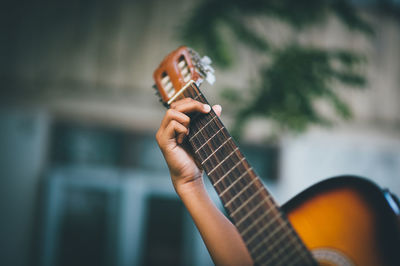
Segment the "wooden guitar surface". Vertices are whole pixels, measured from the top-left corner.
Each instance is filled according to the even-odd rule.
[[[298,195],[281,208],[287,212],[288,218],[303,242],[321,265],[400,265],[400,230],[398,222],[387,202],[382,191],[372,183],[363,179],[352,177],[340,177],[321,182]]]

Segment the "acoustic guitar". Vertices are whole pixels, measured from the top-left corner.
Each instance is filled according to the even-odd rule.
[[[209,178],[230,217],[243,239],[256,265],[400,265],[400,205],[398,199],[387,190],[382,190],[368,179],[352,176],[344,176],[328,179],[314,185],[301,193],[282,206],[278,206],[253,169],[245,158],[217,115],[212,111],[207,114],[197,114],[191,117],[190,133],[185,140],[190,144],[193,153]],[[192,49],[183,46],[168,54],[154,73],[155,88],[163,104],[167,107],[176,100],[189,97],[207,104],[206,99],[198,88],[204,79],[211,83],[215,80],[208,56],[202,58]]]

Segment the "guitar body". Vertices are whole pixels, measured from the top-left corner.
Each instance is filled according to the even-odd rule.
[[[364,179],[355,177],[338,177],[323,181],[307,189],[285,204],[282,208],[294,228],[304,243],[321,265],[400,265],[400,231],[399,216],[393,211],[398,209],[398,205],[387,191],[383,191],[373,183]]]

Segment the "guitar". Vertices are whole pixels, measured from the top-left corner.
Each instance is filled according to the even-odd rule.
[[[363,178],[352,176],[335,177],[318,183],[307,189],[282,206],[278,206],[253,169],[247,161],[217,115],[212,111],[207,114],[197,114],[191,117],[190,132],[186,139],[193,150],[194,156],[200,163],[211,182],[231,219],[244,241],[256,265],[400,265],[400,205],[398,199],[387,190],[382,190],[373,183]],[[192,49],[182,46],[165,57],[154,73],[155,88],[161,102],[167,107],[176,100],[189,97],[204,103],[209,103],[199,89],[200,84],[205,80],[214,82],[213,70],[207,57],[202,58]]]

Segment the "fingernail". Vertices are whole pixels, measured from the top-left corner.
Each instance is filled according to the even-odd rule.
[[[208,113],[209,111],[210,113],[211,107],[209,105],[205,104],[204,105],[204,111]]]

